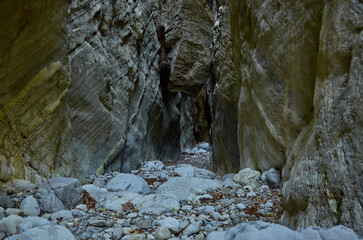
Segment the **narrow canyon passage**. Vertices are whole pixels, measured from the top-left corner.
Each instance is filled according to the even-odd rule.
[[[250,236],[262,238],[277,233],[280,239],[333,239],[341,234],[347,239],[357,239],[363,236],[363,184],[362,137],[363,31],[363,3],[355,0],[250,1],[246,0],[83,0],[44,0],[18,1],[2,0],[0,4],[0,239],[35,238],[54,231],[53,239],[232,239]]]

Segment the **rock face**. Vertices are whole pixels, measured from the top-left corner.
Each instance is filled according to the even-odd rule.
[[[303,227],[316,224],[325,227],[341,224],[351,227],[361,235],[363,234],[363,200],[362,178],[363,163],[361,159],[362,153],[361,102],[362,77],[363,11],[362,4],[355,1],[274,1],[262,0],[258,2],[231,0],[218,12],[221,16],[215,25],[214,54],[214,73],[215,83],[213,121],[213,135],[215,168],[221,173],[248,167],[264,171],[273,168],[282,170],[282,184],[287,208],[283,222],[290,227]]]
[[[181,131],[193,129],[193,101],[209,78],[211,61],[209,48],[211,43],[213,17],[205,1],[201,0],[160,1],[103,1],[99,0],[69,1],[58,0],[54,2],[37,0],[30,3],[24,1],[16,2],[1,1],[0,83],[0,182],[7,182],[14,178],[26,179],[38,183],[57,175],[82,177],[86,175],[108,171],[130,172],[146,160],[159,158],[163,160],[176,160],[181,157],[180,142]],[[181,127],[181,92],[191,103],[184,110],[182,117],[189,115],[191,120]],[[193,139],[186,135],[186,141]]]

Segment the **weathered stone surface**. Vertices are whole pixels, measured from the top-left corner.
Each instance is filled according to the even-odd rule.
[[[76,205],[77,204],[81,203],[83,195],[79,180],[74,178],[56,177],[54,178],[48,179],[47,181],[39,186],[39,189],[45,189],[48,191],[53,191],[54,193],[57,197],[63,204],[66,208],[68,208]]]
[[[230,0],[221,11],[223,17],[214,28],[217,33],[214,45],[214,64],[215,84],[214,99],[213,154],[217,171],[223,173],[233,167],[242,169],[248,167],[264,171],[271,168],[282,169],[282,183],[287,209],[283,222],[291,227],[304,227],[317,224],[324,227],[342,224],[352,228],[362,235],[363,231],[362,168],[361,154],[362,131],[360,120],[362,113],[360,107],[362,100],[360,92],[362,88],[362,42],[363,10],[361,4],[356,1],[285,1],[281,2],[262,0],[258,2]],[[225,50],[229,46],[233,51]]]
[[[250,186],[254,188],[257,188],[259,183],[260,176],[261,176],[260,172],[257,171],[249,168],[248,168],[241,170],[241,171],[234,175],[233,180],[243,186]]]
[[[28,230],[22,233],[14,235],[6,239],[9,240],[23,239],[26,240],[30,239],[35,240],[43,240],[45,235],[47,239],[52,240],[73,240],[75,239],[71,232],[66,228],[62,226],[56,225],[46,225],[44,226],[36,227]]]
[[[0,59],[1,75],[0,129],[2,133],[0,141],[0,181],[8,181],[15,177],[30,180],[39,184],[47,178],[57,175],[82,177],[86,174],[111,170],[127,172],[138,167],[142,161],[159,157],[163,160],[176,160],[181,157],[180,144],[180,91],[197,93],[208,78],[210,65],[209,48],[211,37],[210,27],[213,20],[204,0],[169,2],[167,8],[155,1],[123,1],[119,2],[94,0],[68,2],[59,0],[55,3],[47,1],[37,1],[33,3],[1,1],[1,32],[7,38],[2,38]],[[175,67],[165,66],[169,52]],[[198,24],[193,20],[196,16],[202,20]],[[169,89],[167,85],[173,82],[176,87]],[[165,32],[165,27],[171,27],[172,31]],[[164,32],[157,32],[163,26]],[[175,23],[175,15],[180,16]],[[164,52],[172,47],[173,51]]]
[[[37,200],[39,204],[40,210],[43,212],[49,213],[53,213],[65,209],[65,207],[62,202],[55,194],[52,190],[48,190],[43,188],[39,188],[41,189],[38,189],[34,196]]]
[[[171,178],[160,186],[159,187],[156,192],[159,194],[173,194],[180,200],[192,200],[196,197],[196,193],[200,193],[206,191],[212,191],[222,186],[219,181],[214,180],[198,178],[184,177],[175,177]]]
[[[15,3],[11,1],[1,1],[0,6],[1,11],[0,24],[1,33],[0,54],[0,78],[1,82],[0,93],[0,149],[0,181],[7,181],[14,177],[27,179],[37,183],[42,183],[42,177],[50,177],[57,169],[67,153],[65,146],[68,139],[68,123],[66,115],[65,100],[70,79],[67,73],[66,38],[65,24],[67,5],[66,1],[37,1],[31,3],[26,1],[19,1]],[[63,161],[63,168],[70,172],[69,161]]]
[[[148,194],[150,191],[149,187],[146,181],[142,178],[138,176],[131,174],[120,174],[110,180],[106,186],[106,189],[113,192],[122,191],[130,192],[134,193],[143,194]]]
[[[40,209],[37,200],[32,196],[28,196],[21,202],[20,207],[20,209],[22,209],[25,215],[28,216],[38,216],[40,213]]]

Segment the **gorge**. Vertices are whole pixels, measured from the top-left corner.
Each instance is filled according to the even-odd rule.
[[[160,160],[165,163],[179,161],[182,157],[182,149],[204,141],[212,144],[213,169],[218,176],[248,168],[263,172],[273,168],[281,172],[281,190],[286,208],[279,222],[294,230],[316,225],[325,228],[341,225],[351,228],[362,238],[363,234],[362,88],[363,82],[363,2],[358,0],[299,0],[224,0],[103,0],[45,0],[19,1],[2,0],[0,6],[0,181],[5,186],[15,179],[24,179],[39,184],[52,177],[74,177],[86,182],[87,176],[116,172],[128,173],[141,167],[145,161]]]

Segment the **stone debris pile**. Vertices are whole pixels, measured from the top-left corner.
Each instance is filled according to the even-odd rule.
[[[154,239],[243,239],[338,239],[336,236],[344,237],[339,239],[359,239],[353,231],[341,226],[326,230],[315,227],[296,232],[277,224],[284,211],[282,196],[279,188],[279,172],[273,169],[263,174],[252,169],[245,169],[236,174],[228,174],[220,178],[211,171],[187,164],[164,165],[161,161],[151,161],[145,163],[141,168],[129,174],[115,172],[102,175],[88,177],[82,187],[78,179],[55,177],[38,186],[25,181],[15,181],[8,195],[3,193],[0,196],[0,239],[45,239],[77,239],[113,239],[117,240]],[[201,155],[209,154],[210,149],[204,145],[205,149],[197,148],[190,150],[190,157],[194,154]]]

